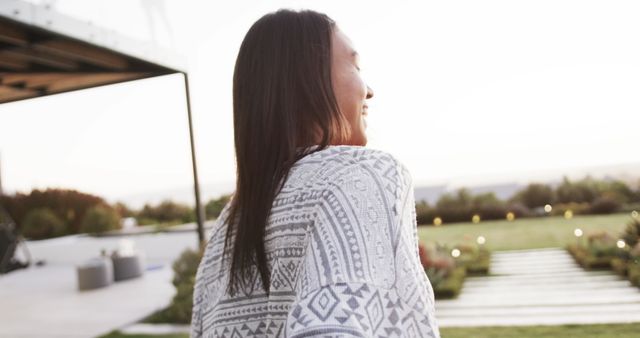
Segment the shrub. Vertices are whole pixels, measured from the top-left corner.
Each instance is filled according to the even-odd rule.
[[[433,287],[434,291],[434,297],[437,299],[448,299],[457,297],[462,289],[464,281],[467,275],[467,271],[464,266],[459,266],[454,268],[447,278]]]
[[[526,206],[531,209],[553,203],[555,198],[553,189],[545,184],[535,183],[531,183],[527,187],[516,194],[511,200],[515,202],[520,202]]]
[[[100,233],[119,228],[120,224],[118,214],[114,209],[104,205],[97,205],[88,209],[84,216],[81,228],[83,232],[90,233]]]
[[[634,200],[634,193],[630,187],[623,182],[618,180],[616,180],[609,182],[603,182],[600,188],[601,194],[606,194],[610,195],[617,201],[621,204],[628,203]]]
[[[507,207],[507,211],[509,212],[513,212],[514,214],[517,218],[522,217],[529,217],[533,215],[532,211],[522,203],[514,202],[515,203],[510,203]]]
[[[417,204],[416,207],[416,220],[418,225],[432,225],[433,221],[436,216],[436,211],[428,206],[420,205],[422,204]]]
[[[221,212],[224,207],[230,200],[231,195],[224,195],[216,199],[211,199],[205,206],[205,213],[207,219],[216,218],[219,216]]]
[[[455,268],[455,262],[452,257],[441,248],[426,247],[420,242],[419,249],[420,261],[433,287],[435,287],[440,283],[444,281]]]
[[[178,221],[185,223],[193,222],[196,218],[194,209],[186,205],[167,200],[163,200],[158,206],[152,206],[148,204],[145,204],[141,211],[138,213],[137,217],[138,224],[147,224],[148,220],[153,220],[165,223],[167,222]]]
[[[472,198],[472,207],[478,209],[485,207],[495,207],[504,206],[504,202],[497,198],[494,192],[485,193],[476,195]]]
[[[468,209],[472,206],[472,202],[473,198],[470,193],[467,189],[462,188],[457,190],[455,194],[446,193],[441,196],[437,202],[436,207],[438,210],[447,209],[457,209],[459,208],[464,209]]]
[[[41,239],[60,236],[65,233],[66,225],[50,208],[36,208],[28,212],[22,222],[22,231],[25,237],[32,239]]]
[[[473,213],[469,208],[463,207],[449,207],[445,208],[438,208],[436,214],[442,219],[444,223],[468,222],[472,219]]]
[[[589,209],[589,213],[594,214],[609,214],[617,211],[621,206],[620,202],[614,198],[609,196],[602,196],[595,199],[592,203]]]
[[[154,323],[164,323],[189,324],[192,318],[193,298],[193,291],[195,284],[195,279],[198,266],[203,254],[203,250],[197,251],[186,249],[173,264],[174,277],[172,282],[177,291],[169,307],[153,314],[144,321]]]
[[[587,236],[588,242],[588,249],[590,254],[596,258],[601,257],[612,257],[617,255],[618,251],[616,244],[616,240],[613,236],[606,232],[602,231],[590,234]]]
[[[121,218],[130,217],[135,217],[135,212],[128,207],[125,203],[121,202],[116,202],[113,206],[113,207],[119,215]]]
[[[637,246],[640,241],[640,218],[632,218],[627,224],[623,233],[622,238],[629,247],[633,247]]]
[[[476,210],[479,215],[480,215],[482,220],[489,220],[504,219],[508,211],[507,210],[506,206],[500,205],[486,205],[488,206],[483,206]]]
[[[554,215],[564,215],[565,211],[571,210],[574,215],[586,214],[590,213],[590,204],[585,202],[579,203],[573,202],[568,203],[559,203],[554,205],[551,214]]]
[[[610,269],[614,260],[621,257],[618,256],[619,252],[618,247],[609,245],[602,246],[603,250],[598,250],[598,245],[586,247],[574,244],[567,245],[569,251],[577,263],[587,270],[598,269]]]
[[[572,182],[566,177],[563,178],[563,182],[556,188],[556,197],[558,202],[562,203],[577,202],[577,203],[584,202],[591,203],[599,194],[595,181],[590,177],[588,176],[578,182]]]
[[[640,211],[640,203],[634,202],[636,203],[631,203],[623,204],[620,209],[619,212],[625,212],[630,213],[633,211]]]
[[[640,242],[634,245],[630,251],[629,254],[632,259],[640,259]]]

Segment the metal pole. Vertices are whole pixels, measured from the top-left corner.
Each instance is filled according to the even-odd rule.
[[[184,78],[187,110],[190,137],[190,141],[192,160],[192,164],[194,180],[195,202],[195,207],[197,222],[198,244],[201,249],[205,244],[204,227],[205,214],[200,201],[200,195],[196,159],[196,152],[194,140],[190,99],[189,82],[187,73],[182,73]]]
[[[4,196],[3,195],[2,178],[1,162],[1,158],[0,161],[0,197]]]

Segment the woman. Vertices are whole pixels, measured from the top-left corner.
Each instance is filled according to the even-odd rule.
[[[359,74],[358,55],[347,37],[328,16],[312,11],[280,10],[263,16],[251,27],[240,48],[234,72],[233,99],[237,178],[236,191],[216,222],[197,272],[193,300],[192,337],[308,337],[312,336],[369,337],[440,337],[434,312],[433,290],[419,260],[413,188],[410,173],[396,158],[382,151],[366,148],[367,100],[374,96]]]

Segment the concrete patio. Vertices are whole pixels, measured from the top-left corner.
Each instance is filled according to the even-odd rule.
[[[129,236],[92,237],[83,235],[28,242],[28,247],[35,261],[44,259],[47,264],[16,271],[0,276],[0,316],[2,320],[0,327],[0,337],[14,338],[81,337],[95,337],[132,324],[169,304],[176,290],[171,283],[173,275],[171,264],[186,248],[196,249],[198,235],[194,232],[172,232],[167,233],[152,233]],[[75,267],[90,258],[98,256],[103,249],[110,253],[121,245],[122,241],[133,242],[136,249],[145,253],[145,272],[142,277],[114,283],[104,288],[86,291],[78,291]]]

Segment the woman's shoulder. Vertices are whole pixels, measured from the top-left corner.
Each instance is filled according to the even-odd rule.
[[[346,145],[331,145],[326,148],[310,153],[295,163],[292,169],[293,175],[289,179],[290,186],[327,185],[331,186],[341,182],[358,180],[364,175],[377,177],[380,182],[396,186],[410,184],[411,176],[408,169],[397,157],[386,151],[369,147]]]
[[[324,149],[316,151],[306,156],[296,163],[296,165],[308,165],[322,167],[329,167],[333,169],[349,168],[361,166],[368,166],[376,170],[391,170],[397,167],[408,174],[408,169],[398,158],[389,152],[382,150],[363,146],[343,145],[331,145]]]
[[[300,163],[324,161],[329,160],[336,160],[331,162],[324,162],[326,163],[338,165],[339,164],[353,164],[369,160],[379,160],[397,163],[401,162],[395,156],[388,152],[383,150],[363,146],[345,145],[331,145],[323,149],[314,151],[299,161]]]
[[[401,197],[413,186],[412,177],[406,166],[395,156],[388,152],[378,149],[359,146],[337,145],[326,148],[307,155],[299,162],[300,168],[291,180],[293,185],[303,186],[307,184],[319,184],[330,190],[337,189],[343,191],[360,188],[360,182],[368,182],[367,184],[375,184],[380,186],[379,191],[383,191],[390,201]]]

